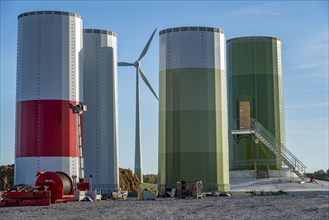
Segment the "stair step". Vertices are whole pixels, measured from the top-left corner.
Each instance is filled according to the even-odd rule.
[[[275,155],[279,157],[279,159],[287,165],[291,170],[291,171],[295,173],[299,178],[304,179],[303,174],[306,169],[305,165],[300,162],[294,155],[291,155],[292,159],[292,161],[284,155],[285,154],[280,151],[287,149],[280,143],[278,143],[269,131],[255,119],[251,119],[254,124],[253,126],[255,126],[256,130],[254,129],[252,130],[254,135],[266,145]],[[265,135],[263,135],[263,132],[265,132]],[[297,166],[293,165],[297,163]],[[305,170],[302,169],[305,167]],[[270,138],[269,140],[266,138]]]

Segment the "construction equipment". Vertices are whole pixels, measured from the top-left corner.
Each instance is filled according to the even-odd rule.
[[[102,196],[101,194],[101,190],[93,189],[92,184],[92,174],[91,176],[90,174],[89,179],[80,179],[80,182],[76,183],[76,176],[73,177],[73,184],[75,187],[74,196],[69,200],[73,201],[85,201],[85,200],[89,201],[88,198],[88,197],[93,201],[100,201]]]
[[[192,197],[198,199],[198,198],[202,198],[202,188],[203,184],[202,181],[196,181],[192,186],[190,183],[188,187],[188,184],[185,182],[187,181],[182,180],[181,182],[177,182],[177,197],[180,198]]]
[[[183,181],[177,182],[177,197],[180,198],[186,198],[186,196],[189,196],[188,190],[189,191],[186,187],[186,181],[182,180]]]
[[[156,199],[158,195],[158,191],[150,187],[147,188],[139,190],[137,196],[137,200],[154,200]]]
[[[90,188],[90,184],[87,182],[81,182],[77,183],[77,189],[81,191],[88,191]]]
[[[36,181],[34,187],[24,184],[20,184],[14,187],[10,190],[2,193],[0,202],[0,206],[46,206],[60,202],[77,201],[86,200],[88,196],[92,201],[101,201],[101,190],[92,190],[91,179],[90,175],[90,182],[85,182],[85,181],[77,183],[77,187],[75,188],[72,180],[66,173],[57,171],[57,172],[49,172],[38,172]]]
[[[48,187],[32,187],[28,185],[22,184],[21,184],[11,188],[10,190],[2,193],[1,197],[0,206],[49,206],[51,203],[51,192],[46,188]]]
[[[112,192],[112,199],[119,200],[126,200],[128,196],[128,191],[115,191],[117,192]]]
[[[38,172],[37,177],[37,179],[35,185],[38,186],[47,186],[49,191],[51,191],[51,203],[54,204],[60,202],[68,202],[74,195],[74,190],[73,183],[71,179],[67,174],[63,172],[58,171],[56,172]]]
[[[69,199],[74,196],[74,192],[73,183],[70,177],[66,173],[62,172],[52,172],[37,172],[37,179],[35,183],[35,187],[30,186],[26,184],[21,184],[14,186],[11,190],[7,191],[2,194],[1,206],[46,206],[60,202],[68,202]]]
[[[200,199],[198,198],[202,198],[202,181],[196,181],[196,183],[192,188],[192,194],[193,198]]]

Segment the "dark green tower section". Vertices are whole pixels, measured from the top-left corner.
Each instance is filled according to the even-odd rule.
[[[229,124],[229,131],[239,129],[248,128],[250,125],[250,118],[254,118],[264,125],[273,136],[283,144],[285,144],[285,129],[284,124],[283,101],[281,54],[281,39],[270,37],[243,37],[227,40],[227,60],[228,82]],[[268,167],[271,169],[280,169],[282,164],[274,154],[261,142],[254,141],[250,135],[238,136],[238,143],[230,133],[229,138],[230,170],[235,170],[264,169]]]

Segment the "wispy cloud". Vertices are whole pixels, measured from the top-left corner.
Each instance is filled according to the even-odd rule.
[[[288,104],[285,105],[285,108],[288,109],[299,109],[303,108],[301,109],[310,108],[328,108],[328,102],[319,102],[315,103],[308,103],[306,106],[305,103]]]
[[[319,92],[328,92],[328,87],[326,88],[322,88],[306,89],[302,89],[304,88],[298,89],[289,89],[285,90],[285,93],[290,94],[306,93]]]
[[[312,37],[311,39],[307,37],[303,36],[299,36],[301,37],[297,39],[294,39],[294,41],[290,42],[290,47],[286,51],[288,60],[292,60],[297,58],[303,60],[312,60],[316,61],[312,63],[314,63],[323,62],[318,59],[325,61],[328,65],[328,55],[329,47],[328,40],[329,42],[328,30],[324,30],[316,33],[312,33]]]
[[[290,43],[289,48],[285,51],[286,57],[284,58],[289,67],[294,72],[299,71],[298,78],[299,79],[303,80],[307,79],[318,78],[327,82],[328,82],[328,74],[329,62],[328,58],[329,54],[329,46],[328,42],[329,40],[327,31],[320,31],[312,35],[312,40],[307,37],[301,37]]]
[[[306,63],[301,63],[303,64],[299,65],[299,68],[310,68],[317,67],[321,65],[328,65],[328,61],[327,60],[323,60],[323,61],[316,62]]]
[[[294,68],[290,68],[289,71],[284,71],[284,73],[288,73],[292,71],[292,69],[295,71],[299,69],[300,70],[304,68],[306,70],[298,71],[300,72],[296,74],[296,72],[294,75],[290,74],[285,75],[285,79],[288,80],[304,80],[315,79],[324,80],[320,82],[328,82],[328,76],[329,78],[328,69],[324,70],[320,72],[317,71],[318,68],[321,68],[320,65],[311,65],[307,67],[302,67],[302,65],[299,66],[295,66]],[[324,64],[327,65],[328,65],[328,63]],[[323,66],[322,69],[324,69]]]
[[[277,7],[273,7],[279,5],[276,3],[265,3],[257,5],[244,7],[234,10],[229,14],[232,16],[239,16],[254,15],[252,16],[259,15],[276,16],[280,16],[282,13],[282,11]]]

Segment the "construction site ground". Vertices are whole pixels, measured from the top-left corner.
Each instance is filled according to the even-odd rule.
[[[126,200],[106,200],[98,202],[75,202],[64,204],[65,203],[41,207],[0,207],[0,219],[329,219],[329,182],[317,181],[318,183],[309,183],[299,184],[299,181],[286,179],[255,179],[231,178],[232,197],[215,197],[207,196],[200,199],[186,198],[187,199],[167,198],[160,198],[155,200],[143,201],[138,201],[134,198],[129,198]],[[288,192],[289,195],[253,196],[245,191],[275,191],[282,190]]]
[[[253,190],[262,191],[260,190],[269,191],[274,191],[281,190],[289,192],[304,192],[311,191],[309,192],[318,191],[329,191],[329,182],[325,181],[316,180],[316,183],[311,183],[307,180],[301,184],[301,180],[298,178],[275,178],[265,179],[243,178],[234,178],[230,177],[230,186],[231,184],[230,190],[234,192],[249,191]]]

